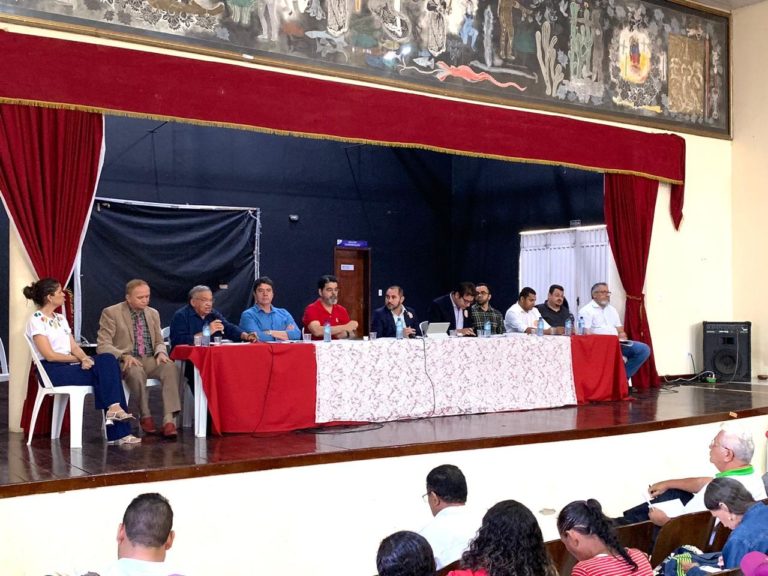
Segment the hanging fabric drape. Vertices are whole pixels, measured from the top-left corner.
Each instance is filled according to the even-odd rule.
[[[645,305],[644,286],[658,190],[658,182],[634,176],[606,174],[604,210],[609,240],[619,275],[626,293],[624,328],[630,339],[646,343],[651,349],[651,354],[648,360],[632,378],[634,387],[643,390],[660,385],[656,368],[651,337]]]
[[[37,277],[54,277],[65,286],[70,277],[77,253],[80,247],[95,193],[103,157],[103,120],[102,115],[71,110],[9,105],[0,105],[0,190],[10,218],[18,231],[21,242]],[[37,388],[36,382],[31,378],[22,418],[22,428],[28,425]],[[50,422],[50,418],[37,418],[39,422]]]

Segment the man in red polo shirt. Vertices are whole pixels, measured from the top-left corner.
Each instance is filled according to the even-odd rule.
[[[318,282],[318,290],[319,298],[313,303],[306,307],[302,320],[306,332],[311,333],[314,340],[323,340],[324,325],[328,322],[331,327],[331,335],[333,339],[338,339],[354,337],[359,322],[350,319],[347,310],[342,306],[337,304],[339,291],[337,278],[332,275],[323,275]]]

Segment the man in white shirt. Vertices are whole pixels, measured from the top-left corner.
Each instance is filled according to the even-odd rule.
[[[419,532],[429,543],[435,556],[436,568],[439,569],[459,559],[468,546],[480,525],[480,520],[466,507],[467,493],[466,479],[460,469],[453,465],[440,465],[428,473],[426,484],[427,494],[425,495],[434,519]]]
[[[172,529],[173,521],[173,512],[167,499],[156,493],[145,493],[135,498],[126,509],[122,522],[119,526],[117,535],[118,549],[118,560],[103,571],[98,573],[102,576],[181,576],[165,562],[166,553],[172,546],[175,535]]]
[[[538,322],[541,317],[539,310],[535,307],[536,303],[536,293],[531,287],[524,287],[519,294],[518,302],[513,305],[507,310],[504,321],[505,331],[530,334],[535,334],[537,330]],[[548,323],[544,320],[544,334],[551,334],[552,330]]]
[[[579,310],[579,315],[584,321],[585,334],[597,334],[618,336],[622,345],[622,355],[626,358],[625,369],[628,380],[633,376],[650,355],[650,349],[645,343],[629,340],[624,330],[623,324],[616,309],[610,303],[610,291],[607,284],[602,281],[593,285],[591,290],[592,300]]]

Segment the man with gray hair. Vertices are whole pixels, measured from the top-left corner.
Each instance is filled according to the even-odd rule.
[[[610,291],[607,284],[603,282],[598,282],[591,287],[592,300],[579,310],[579,316],[584,319],[584,326],[586,334],[598,334],[618,336],[621,344],[622,355],[626,359],[625,368],[627,380],[633,376],[650,355],[650,347],[645,343],[628,339],[622,322],[617,311],[610,303]]]
[[[742,483],[751,493],[755,500],[766,499],[766,490],[760,473],[755,471],[751,463],[754,452],[754,442],[751,432],[731,424],[723,424],[720,431],[709,444],[709,460],[718,470],[714,477],[730,477]],[[649,486],[649,494],[652,499],[650,510],[646,503],[624,512],[624,516],[620,523],[631,523],[649,519],[657,525],[662,526],[669,521],[670,516],[659,508],[652,506],[656,502],[679,499],[685,504],[681,511],[672,517],[706,510],[704,503],[704,494],[707,485],[712,481],[713,477],[693,477],[661,481]]]
[[[173,530],[173,512],[168,500],[158,493],[146,493],[138,496],[129,504],[117,532],[118,560],[101,572],[101,576],[164,576],[170,574],[178,575],[166,561],[166,553],[173,545],[175,534]]]
[[[213,307],[214,299],[210,287],[199,285],[192,288],[189,293],[189,303],[177,311],[174,315],[170,327],[170,339],[172,348],[180,344],[193,345],[194,337],[202,334],[205,324],[209,326],[211,337],[220,336],[233,341],[247,341],[252,342],[257,340],[257,336],[252,333],[248,333],[238,326],[229,322],[224,316]]]

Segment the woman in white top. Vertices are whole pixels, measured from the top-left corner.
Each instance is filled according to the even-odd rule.
[[[93,385],[97,409],[104,410],[107,425],[107,436],[110,444],[135,444],[142,441],[131,434],[130,420],[134,417],[127,412],[118,360],[112,354],[100,354],[94,357],[88,357],[75,341],[65,317],[54,311],[64,303],[65,295],[59,282],[51,278],[44,278],[24,288],[24,296],[35,303],[38,309],[27,322],[26,333],[33,341],[38,356],[53,385]]]

